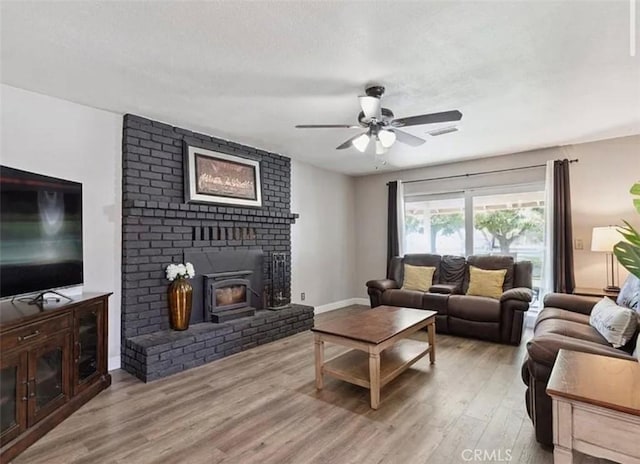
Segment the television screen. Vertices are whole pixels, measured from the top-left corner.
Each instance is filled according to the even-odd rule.
[[[4,297],[36,292],[81,284],[83,280],[82,211],[82,184],[27,172],[0,165],[0,297]]]

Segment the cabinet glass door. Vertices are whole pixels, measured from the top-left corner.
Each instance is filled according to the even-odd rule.
[[[90,387],[95,379],[100,376],[101,369],[106,365],[104,341],[102,338],[104,313],[102,304],[98,303],[75,311],[74,320],[74,347],[75,367],[73,378],[74,394],[78,394],[85,389]]]
[[[86,311],[78,314],[78,351],[77,356],[78,382],[82,383],[98,371],[98,313],[95,311]]]
[[[67,334],[57,337],[33,350],[30,354],[29,378],[30,425],[38,421],[67,400],[68,394],[68,369],[69,343]]]
[[[44,353],[38,357],[36,362],[35,385],[35,391],[36,405],[38,409],[42,408],[62,394],[62,347],[56,347],[51,350]]]
[[[20,433],[26,426],[26,380],[27,376],[26,367],[26,353],[6,358],[3,358],[0,364],[0,443],[4,444],[12,439]]]

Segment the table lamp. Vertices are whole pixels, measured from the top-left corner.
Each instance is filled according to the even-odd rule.
[[[594,227],[592,232],[591,251],[598,252],[606,252],[607,280],[607,286],[603,289],[606,291],[619,291],[619,287],[617,285],[617,267],[614,272],[614,263],[613,246],[623,239],[616,226],[605,226],[601,227]]]

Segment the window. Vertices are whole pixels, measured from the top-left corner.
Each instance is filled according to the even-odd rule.
[[[507,254],[513,256],[516,261],[528,260],[532,262],[533,268],[532,276],[535,301],[539,293],[544,253],[544,191],[537,190],[493,195],[479,195],[473,197],[473,219],[474,233],[473,248],[474,254]],[[533,306],[538,302],[534,301]]]
[[[464,197],[460,195],[456,198],[439,198],[425,199],[424,196],[416,200],[407,199],[405,203],[405,245],[404,249],[406,253],[428,253],[465,255],[465,222]]]
[[[474,254],[507,254],[513,256],[516,261],[528,260],[533,262],[533,284],[535,299],[540,285],[544,247],[544,186],[540,184],[525,184],[432,195],[417,195],[405,196],[404,225],[404,253],[431,253],[467,256]]]

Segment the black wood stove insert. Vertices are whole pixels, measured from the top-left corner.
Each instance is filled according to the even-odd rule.
[[[213,322],[217,323],[241,317],[251,316],[255,314],[255,308],[250,306],[250,294],[252,293],[259,298],[259,294],[255,290],[251,288],[251,276],[254,271],[247,270],[245,271],[238,271],[222,272],[203,275],[205,292],[205,307]]]

